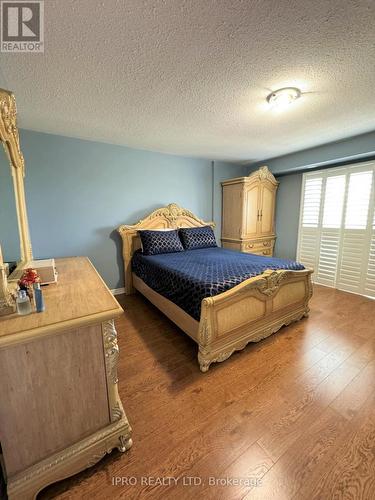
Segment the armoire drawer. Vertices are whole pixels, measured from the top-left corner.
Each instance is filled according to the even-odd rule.
[[[261,249],[257,249],[252,251],[250,250],[245,250],[246,253],[252,253],[257,255],[266,256],[272,256],[273,254],[272,249],[267,249],[263,250]]]
[[[269,256],[273,256],[273,251],[274,241],[272,238],[267,240],[244,242],[242,245],[242,251],[244,252],[253,253],[258,255]]]

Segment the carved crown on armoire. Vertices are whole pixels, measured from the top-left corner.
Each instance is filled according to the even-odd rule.
[[[247,177],[243,177],[227,180],[221,183],[223,191],[222,196],[223,203],[222,224],[222,247],[265,256],[272,256],[276,237],[275,230],[275,204],[278,182],[266,166],[262,166],[257,171],[253,172]]]

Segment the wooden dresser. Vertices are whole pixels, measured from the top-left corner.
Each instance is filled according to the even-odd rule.
[[[272,256],[276,237],[274,223],[276,190],[279,184],[267,167],[263,166],[248,176],[229,180],[222,182],[223,195],[222,232],[222,247],[266,256]]]
[[[123,311],[87,257],[56,259],[56,265],[59,275],[59,283],[43,288],[47,311],[26,316],[11,315],[0,318],[0,380],[1,388],[0,411],[0,424],[1,462],[7,485],[8,498],[22,500],[33,499],[42,488],[51,483],[69,476],[93,465],[114,448],[124,451],[131,447],[131,430],[118,395],[117,384],[117,362],[119,354],[114,319],[122,315]]]

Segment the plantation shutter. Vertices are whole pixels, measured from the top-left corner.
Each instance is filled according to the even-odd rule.
[[[302,222],[299,233],[299,260],[304,263],[305,266],[311,268],[316,268],[316,256],[319,249],[318,240],[320,236],[319,224],[321,207],[322,188],[323,180],[322,176],[319,175],[308,178],[306,178],[303,189],[303,198],[304,202],[302,208]]]
[[[319,255],[317,266],[317,280],[319,283],[334,287],[337,274],[339,254],[343,205],[345,193],[345,175],[339,175],[326,178],[325,184],[325,194],[323,202],[323,215],[320,241],[317,242]]]
[[[357,165],[304,174],[298,244],[297,259],[306,266],[314,269],[314,282],[364,295],[375,296],[375,223],[374,200],[375,182],[374,178],[375,166],[374,161]]]
[[[365,295],[371,296],[375,296],[375,205],[373,211],[371,234],[369,249],[369,255],[368,259],[365,286]],[[373,195],[375,192],[375,184],[373,190]],[[373,178],[373,183],[375,183],[374,180]]]

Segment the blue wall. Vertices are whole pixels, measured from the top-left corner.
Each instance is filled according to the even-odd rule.
[[[350,163],[375,157],[375,131],[353,137],[343,140],[329,143],[316,147],[304,150],[278,157],[259,161],[246,167],[247,172],[255,170],[259,166],[264,164],[268,165],[274,174],[282,175],[309,170],[317,168],[322,169],[340,165],[346,163]]]
[[[299,211],[302,183],[302,172],[314,169],[323,169],[364,160],[375,157],[375,131],[366,134],[308,149],[280,157],[268,159],[246,166],[245,175],[262,165],[267,165],[277,178],[280,183],[277,195],[276,206],[276,231],[277,237],[275,251],[277,257],[294,259],[296,256],[299,220]]]
[[[111,289],[123,287],[123,268],[120,237],[114,229],[122,223],[134,223],[154,209],[173,202],[189,209],[205,220],[214,220],[218,225],[218,235],[220,231],[221,201],[219,179],[233,177],[238,174],[238,166],[233,166],[233,175],[230,164],[217,164],[208,160],[187,158],[132,149],[124,147],[74,139],[53,135],[21,130],[21,146],[26,160],[26,175],[25,184],[30,227],[34,256],[40,258],[79,255],[88,255]]]
[[[26,192],[33,249],[36,258],[42,258],[88,254],[111,289],[123,287],[123,270],[120,238],[115,228],[122,223],[134,223],[157,207],[175,202],[189,209],[202,218],[216,222],[216,236],[220,240],[221,224],[221,180],[246,175],[260,164],[267,164],[278,177],[280,184],[277,197],[276,220],[277,241],[276,246],[276,256],[295,258],[298,229],[302,173],[304,169],[334,165],[360,155],[367,157],[372,156],[375,148],[375,132],[358,137],[245,166],[210,160],[186,158],[46,134],[21,129],[21,145],[26,161]]]
[[[302,182],[302,174],[295,174],[276,178],[280,183],[277,193],[276,206],[276,215],[275,222],[277,238],[275,249],[275,256],[283,258],[295,259],[297,247],[301,192]]]

